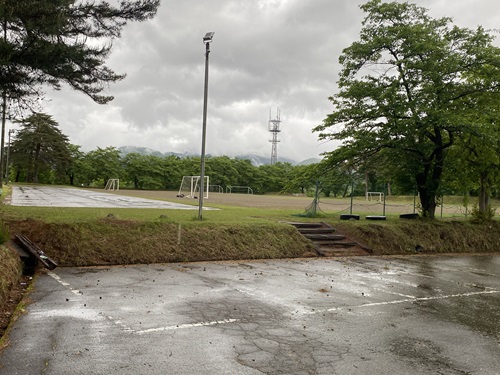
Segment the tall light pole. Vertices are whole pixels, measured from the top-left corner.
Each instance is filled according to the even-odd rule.
[[[205,150],[206,128],[207,110],[208,88],[208,75],[210,44],[213,38],[214,32],[207,32],[203,38],[203,42],[206,48],[205,57],[205,72],[204,95],[203,120],[202,137],[201,162],[200,184],[199,205],[198,219],[202,221],[203,200],[204,196],[205,182]]]
[[[13,129],[9,129],[8,134],[8,144],[6,161],[5,170],[6,178],[5,176],[6,184],[7,186],[9,183],[10,171],[9,164],[9,160],[11,144],[11,135],[17,130]]]

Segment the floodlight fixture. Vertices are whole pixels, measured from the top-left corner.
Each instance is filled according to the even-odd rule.
[[[205,36],[203,38],[203,42],[205,43],[209,43],[211,42],[213,38],[214,32],[207,32]]]

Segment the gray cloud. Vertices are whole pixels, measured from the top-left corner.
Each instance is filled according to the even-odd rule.
[[[115,100],[106,106],[99,106],[83,95],[66,88],[62,91],[47,93],[51,100],[43,110],[52,114],[70,140],[88,150],[98,147],[132,145],[150,147],[163,152],[170,151],[199,153],[201,146],[201,130],[203,101],[204,55],[203,35],[208,31],[215,31],[210,57],[209,98],[207,130],[207,153],[233,155],[247,153],[270,154],[271,149],[267,127],[270,107],[275,115],[276,107],[281,109],[282,129],[277,155],[298,160],[314,157],[336,146],[331,143],[319,143],[311,130],[323,120],[330,110],[329,96],[335,92],[339,69],[338,58],[343,49],[358,39],[363,15],[359,8],[360,0],[255,0],[215,0],[208,2],[193,0],[164,0],[155,19],[143,23],[127,25],[120,39],[114,41],[114,49],[108,65],[118,73],[127,73],[126,79],[109,87],[109,93],[115,96]],[[417,0],[418,4],[429,8],[434,17],[451,16],[459,26],[474,27],[481,24],[488,28],[496,27],[496,16],[499,6],[495,0],[477,0],[472,8],[467,0]]]

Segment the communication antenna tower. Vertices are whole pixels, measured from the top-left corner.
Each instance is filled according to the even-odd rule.
[[[279,107],[276,112],[276,118],[274,119],[271,118],[271,110],[270,108],[269,118],[268,129],[271,134],[272,134],[272,139],[268,141],[272,143],[271,160],[271,165],[274,165],[277,161],[278,156],[277,155],[277,143],[281,141],[278,140],[278,134],[281,130],[280,129],[280,112]]]

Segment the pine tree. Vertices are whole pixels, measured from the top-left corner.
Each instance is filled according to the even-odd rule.
[[[24,175],[26,182],[53,182],[46,180],[51,177],[55,177],[62,178],[71,162],[71,156],[68,139],[58,128],[57,122],[53,120],[51,116],[43,113],[34,113],[25,120],[19,121],[21,128],[17,133],[11,148],[11,159],[16,171],[16,182],[22,173]],[[43,173],[47,176],[45,181],[40,181],[40,175]]]
[[[33,105],[43,93],[43,87],[48,86],[57,90],[61,89],[63,83],[87,95],[97,103],[104,104],[112,100],[112,96],[103,94],[104,90],[109,84],[123,79],[125,75],[116,73],[104,64],[111,51],[114,39],[120,37],[121,29],[130,21],[144,21],[154,16],[159,5],[159,0],[121,0],[118,6],[113,6],[105,1],[83,0],[0,0],[0,20],[2,27],[2,33],[0,39],[0,86],[2,98],[2,123],[0,155],[3,155],[5,124],[9,104],[12,112],[15,108],[26,109],[33,109]],[[2,185],[3,163],[0,163],[0,186]]]

